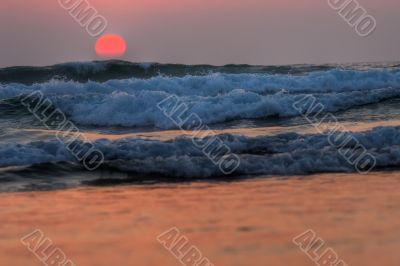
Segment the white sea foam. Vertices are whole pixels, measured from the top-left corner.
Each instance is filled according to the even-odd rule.
[[[400,69],[394,69],[376,69],[365,71],[343,70],[333,70],[322,72],[313,72],[303,76],[281,75],[251,74],[212,74],[204,76],[197,76],[171,77],[159,76],[148,79],[111,80],[103,83],[95,82],[82,83],[53,80],[49,82],[31,85],[15,84],[0,85],[0,99],[6,99],[29,93],[35,90],[40,90],[48,97],[75,122],[86,125],[155,126],[163,128],[174,128],[173,123],[166,118],[157,107],[157,103],[171,95],[178,95],[182,101],[190,107],[189,112],[198,114],[204,123],[216,123],[234,119],[253,118],[264,118],[272,116],[295,116],[299,114],[292,107],[293,103],[306,94],[313,94],[325,107],[325,111],[333,112],[358,106],[377,102],[387,99],[400,97]]]
[[[253,138],[236,135],[220,135],[221,140],[236,154],[240,157],[241,164],[235,173],[237,175],[283,175],[306,174],[321,172],[350,172],[355,170],[338,152],[336,148],[329,144],[326,136],[320,135],[301,135],[294,133],[275,136],[264,136]],[[137,173],[154,174],[177,177],[194,177],[199,178],[220,176],[219,169],[205,157],[203,153],[193,145],[192,139],[181,137],[171,141],[166,142],[154,140],[128,139],[115,141],[103,140],[96,141],[95,146],[105,154],[105,165],[112,166],[125,171],[131,171]],[[0,167],[35,164],[50,162],[73,161],[73,157],[66,150],[63,144],[54,140],[22,144],[0,144]],[[381,127],[366,132],[354,133],[354,137],[377,159],[376,169],[387,167],[400,167],[400,127]]]

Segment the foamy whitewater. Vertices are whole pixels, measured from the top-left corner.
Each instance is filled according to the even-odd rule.
[[[313,96],[324,108],[324,113],[331,113],[342,123],[362,125],[378,120],[384,126],[349,132],[376,160],[374,171],[399,168],[400,164],[400,127],[392,125],[399,120],[400,106],[400,67],[395,64],[369,64],[337,65],[253,66],[243,65],[213,66],[202,65],[198,66],[147,64],[138,64],[116,61],[71,63],[42,68],[38,67],[19,67],[0,69],[0,191],[51,189],[87,185],[124,183],[165,182],[208,179],[213,180],[229,180],[261,176],[284,176],[305,175],[324,172],[352,172],[356,171],[328,141],[327,136],[318,132],[311,133],[297,132],[298,128],[311,126],[294,107],[295,103],[307,96]],[[104,154],[105,162],[94,173],[84,169],[63,143],[57,140],[53,131],[47,129],[20,101],[28,95],[38,90],[60,110],[85,134],[99,134],[103,137],[93,139],[93,145]],[[193,144],[193,140],[158,108],[156,104],[174,95],[188,108],[187,112],[197,115],[205,125],[218,132],[217,137],[235,154],[240,158],[240,165],[232,174],[226,175],[197,147]],[[256,136],[246,136],[246,129],[269,128],[279,125],[284,131],[273,135],[261,132]],[[165,139],[161,137],[172,130],[176,133],[174,139]],[[240,128],[243,135],[232,134],[228,131]],[[151,138],[140,137],[141,132],[155,136]],[[134,132],[136,137],[117,137]],[[196,140],[206,142],[215,135]]]

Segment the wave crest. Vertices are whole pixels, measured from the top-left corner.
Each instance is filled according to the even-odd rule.
[[[400,97],[400,68],[392,69],[374,69],[366,71],[344,70],[331,70],[323,72],[313,72],[303,76],[258,74],[228,74],[216,73],[203,76],[188,75],[181,77],[170,77],[160,76],[144,79],[110,80],[104,83],[94,82],[81,83],[70,81],[59,81],[55,80],[45,83],[29,85],[17,84],[6,84],[0,85],[0,99],[7,99],[30,93],[34,91],[40,91],[52,100],[56,106],[76,122],[85,125],[114,126],[154,126],[162,128],[172,128],[177,127],[157,109],[157,103],[172,95],[178,95],[181,101],[187,105],[192,113],[196,113],[205,123],[218,123],[236,119],[259,118],[265,118],[273,116],[286,117],[299,115],[292,106],[295,101],[307,94],[313,94],[318,101],[324,105],[327,112],[334,112],[389,99]]]
[[[298,175],[325,172],[351,172],[356,170],[339,153],[337,149],[330,144],[326,136],[322,135],[301,135],[294,133],[275,136],[262,136],[254,138],[237,135],[220,135],[219,137],[240,159],[240,165],[233,175]],[[115,141],[99,140],[93,144],[105,155],[105,166],[113,167],[121,171],[164,176],[192,178],[205,178],[222,176],[218,166],[214,164],[193,144],[191,138],[181,137],[171,141],[146,140],[138,139],[127,139]],[[0,144],[0,167],[27,165],[58,162],[75,162],[62,143],[53,140],[22,144]],[[376,158],[376,169],[400,166],[400,127],[381,127],[369,131],[350,134]],[[350,145],[348,149],[354,148]]]

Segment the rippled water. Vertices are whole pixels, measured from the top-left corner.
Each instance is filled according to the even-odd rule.
[[[327,136],[322,134],[299,113],[293,104],[310,95],[324,107],[323,114],[333,114],[343,127],[334,134],[347,131],[377,160],[374,170],[397,170],[400,164],[400,85],[400,68],[395,64],[379,64],[325,65],[263,66],[231,65],[221,67],[150,64],[137,64],[115,61],[103,62],[71,63],[41,68],[23,67],[0,69],[0,191],[39,190],[67,188],[85,185],[107,185],[137,183],[175,182],[199,180],[238,180],[263,176],[273,176],[308,175],[318,173],[356,172],[354,165],[348,163],[329,142]],[[35,92],[52,102],[51,111],[58,108],[100,152],[104,154],[105,162],[94,172],[87,171],[56,136],[58,131],[54,128],[48,128],[31,113],[23,103],[24,98]],[[202,143],[218,137],[240,160],[240,166],[227,177],[193,142],[193,135]],[[183,131],[156,106],[169,97],[175,97],[187,107],[187,114],[196,114],[204,125],[211,129],[199,131],[210,136],[202,139],[198,131],[189,130]],[[324,122],[319,125],[328,130],[333,130],[334,125]],[[354,148],[354,144],[349,144],[348,149]]]

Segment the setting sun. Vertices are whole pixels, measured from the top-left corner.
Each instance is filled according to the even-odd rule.
[[[99,38],[96,43],[95,48],[96,52],[98,56],[110,58],[111,57],[120,57],[124,55],[126,51],[126,42],[121,36],[112,34],[107,34],[109,35],[104,35]]]

